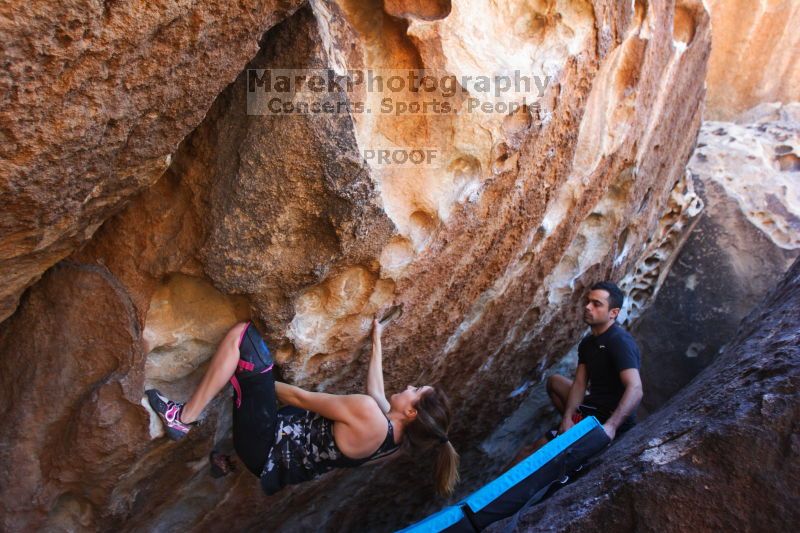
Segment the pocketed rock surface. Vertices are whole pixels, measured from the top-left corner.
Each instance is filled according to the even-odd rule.
[[[800,480],[800,322],[800,260],[796,261],[782,280],[741,323],[736,334],[713,363],[657,413],[635,427],[603,453],[586,474],[545,501],[488,528],[486,532],[515,531],[675,531],[789,531],[800,521],[800,502],[796,488]]]
[[[642,376],[647,393],[642,404],[652,413],[711,362],[721,347],[732,338],[740,321],[784,275],[800,251],[800,104],[790,104],[763,104],[745,113],[734,122],[706,121],[701,127],[696,149],[688,165],[694,186],[705,207],[661,286],[654,304],[645,311],[631,330],[644,354]]]
[[[491,105],[497,101],[466,82],[455,101],[460,114],[420,115],[350,113],[285,115],[247,113],[248,71],[217,80],[217,90],[232,80],[211,105],[202,97],[181,100],[201,122],[173,153],[167,170],[96,232],[90,223],[74,223],[92,239],[28,290],[15,313],[0,325],[2,407],[0,463],[0,515],[5,529],[240,530],[391,530],[418,519],[445,503],[433,497],[430,459],[399,458],[389,463],[336,473],[266,498],[249,471],[215,481],[208,476],[207,454],[214,445],[225,447],[231,430],[229,390],[212,402],[203,422],[186,440],[171,444],[140,402],[145,387],[154,386],[185,400],[228,325],[250,318],[263,330],[286,381],[329,392],[363,392],[370,319],[391,304],[403,305],[403,316],[386,329],[383,354],[388,394],[410,383],[437,382],[450,391],[456,415],[450,438],[464,454],[464,479],[482,476],[480,444],[521,401],[511,392],[541,379],[543,370],[566,352],[583,331],[579,305],[589,285],[602,278],[629,279],[629,290],[650,295],[687,228],[700,209],[684,171],[700,126],[710,23],[701,1],[595,2],[529,4],[392,2],[318,1],[307,4],[265,35],[247,67],[333,70],[425,68],[462,77],[531,70],[547,84],[506,98],[520,105],[515,112],[467,112],[470,97]],[[156,120],[130,144],[161,157],[196,123],[176,121],[173,130]],[[442,164],[403,168],[378,164],[365,150],[434,147]],[[379,106],[386,94],[329,94],[332,104],[360,101]],[[30,270],[37,277],[48,266],[43,261]],[[401,93],[393,97],[412,101],[420,95]],[[261,27],[247,31],[250,39],[259,39]],[[164,87],[155,75],[141,81]],[[215,51],[239,46],[219,43]]]

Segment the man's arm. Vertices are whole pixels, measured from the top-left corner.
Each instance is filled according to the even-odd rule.
[[[368,370],[367,383],[367,394],[375,400],[384,413],[388,413],[390,409],[389,403],[386,399],[385,395],[382,365],[382,353],[381,336],[383,327],[377,319],[373,319],[372,346],[372,352]]]
[[[635,410],[638,406],[643,396],[643,391],[639,371],[635,368],[629,368],[620,372],[620,379],[625,388],[624,393],[617,407],[604,425],[604,428],[609,437],[613,440],[619,427]]]
[[[586,392],[588,381],[588,375],[586,365],[580,362],[577,368],[575,378],[569,392],[561,424],[559,429],[559,433],[563,433],[572,427],[574,424],[572,417],[583,400]]]

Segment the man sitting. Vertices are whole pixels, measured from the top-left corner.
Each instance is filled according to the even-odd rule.
[[[547,392],[553,404],[563,417],[559,429],[550,431],[546,436],[520,452],[512,465],[523,459],[559,434],[565,432],[584,417],[593,415],[599,420],[610,439],[628,430],[636,423],[635,411],[643,396],[640,374],[640,354],[637,344],[631,335],[615,322],[625,298],[623,292],[612,282],[605,281],[594,284],[587,297],[583,317],[584,322],[591,328],[591,332],[582,339],[578,348],[579,359],[574,381],[557,374],[547,379]]]

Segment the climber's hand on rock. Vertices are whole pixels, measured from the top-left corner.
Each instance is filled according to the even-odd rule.
[[[372,333],[374,337],[380,337],[382,334],[383,329],[383,325],[380,322],[377,316],[376,315],[373,319],[372,324]]]
[[[604,424],[603,427],[604,430],[610,439],[611,440],[613,441],[615,437],[616,432],[616,428],[613,427],[608,424]]]

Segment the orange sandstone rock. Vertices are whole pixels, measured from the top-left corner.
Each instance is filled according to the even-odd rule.
[[[712,22],[712,51],[710,56],[707,79],[708,89],[706,119],[731,121],[741,113],[761,103],[783,102],[788,103],[800,100],[800,35],[796,30],[800,20],[800,4],[792,0],[767,0],[756,3],[739,0],[710,0],[709,5]]]
[[[258,40],[263,32],[293,12],[301,2],[253,1],[233,5],[226,2],[80,2],[58,3],[37,0],[32,2],[4,2],[0,9],[3,75],[0,85],[0,221],[0,321],[11,315],[23,290],[37,280],[45,270],[86,242],[102,223],[138,193],[154,184],[168,167],[179,142],[199,124],[217,94],[232,81],[258,49]]]

